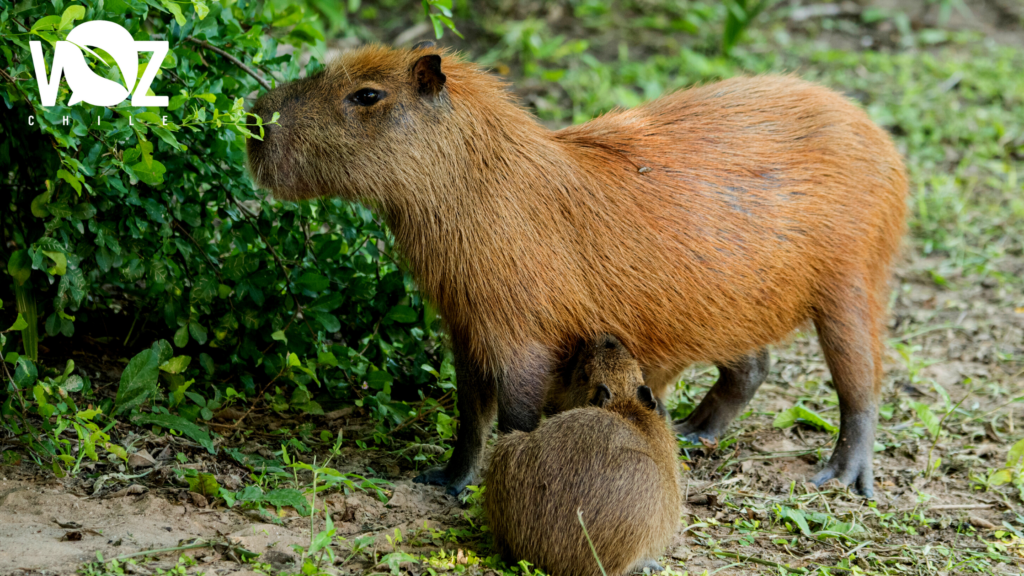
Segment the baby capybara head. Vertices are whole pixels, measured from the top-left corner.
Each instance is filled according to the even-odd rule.
[[[590,405],[604,408],[609,402],[623,398],[637,398],[644,405],[664,415],[664,410],[661,404],[644,384],[643,374],[637,360],[616,337],[609,334],[601,334],[583,345],[570,360],[563,373],[562,390],[551,397],[549,411],[553,413]]]
[[[251,111],[268,123],[279,112],[277,124],[265,125],[263,141],[251,137],[248,142],[249,167],[256,183],[283,199],[295,200],[327,195],[340,195],[349,199],[377,199],[386,191],[406,188],[402,184],[411,180],[426,177],[425,163],[431,162],[431,151],[436,148],[451,104],[441,61],[454,58],[427,42],[405,50],[368,46],[345,54],[329,64],[321,72],[276,88],[258,99]],[[254,120],[250,120],[250,130],[258,137],[259,131]]]

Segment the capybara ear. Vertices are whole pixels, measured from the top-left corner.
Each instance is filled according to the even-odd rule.
[[[412,50],[417,50],[435,48],[435,42],[429,40],[425,40],[420,42],[411,47]]]
[[[446,81],[446,76],[441,70],[441,57],[436,54],[430,54],[419,58],[412,68],[413,79],[417,86],[418,91],[421,96],[430,97],[436,97],[443,88]]]
[[[593,398],[591,400],[591,405],[603,408],[611,399],[611,393],[609,388],[603,384],[599,384],[596,388]]]
[[[637,396],[639,401],[646,407],[653,410],[657,410],[658,406],[658,402],[654,397],[650,388],[646,386],[640,386],[637,390]]]

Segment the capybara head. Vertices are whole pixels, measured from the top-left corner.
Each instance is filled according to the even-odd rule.
[[[614,400],[630,397],[638,399],[643,405],[664,415],[665,411],[650,389],[644,385],[643,373],[636,359],[614,335],[602,334],[585,344],[577,350],[564,369],[561,385],[556,387],[548,399],[548,413],[555,413],[587,405],[605,407]]]
[[[451,61],[455,67],[467,66],[427,41],[411,49],[396,50],[379,46],[364,47],[345,54],[328,64],[323,71],[277,88],[259,98],[251,111],[267,123],[279,112],[277,124],[265,125],[263,141],[253,138],[248,141],[249,168],[256,182],[282,199],[294,200],[326,195],[339,195],[349,199],[378,200],[389,192],[409,188],[401,184],[431,175],[425,166],[435,160],[431,152],[441,145],[447,113],[451,108],[447,78],[441,63]],[[250,119],[250,131],[259,136],[255,122]]]

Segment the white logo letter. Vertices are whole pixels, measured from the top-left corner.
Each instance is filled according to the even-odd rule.
[[[45,62],[40,42],[29,41],[43,107],[54,106],[62,74],[66,76],[72,95],[68,105],[84,102],[97,106],[113,106],[120,103],[133,91],[132,105],[137,106],[168,106],[167,96],[146,96],[169,48],[168,41],[148,41],[136,42],[128,31],[119,25],[108,21],[97,20],[84,23],[70,31],[66,41],[57,41],[50,76],[45,74]],[[124,81],[123,85],[98,75],[89,68],[82,51],[86,51],[98,61],[111,64],[88,47],[97,47],[109,54],[120,71]],[[139,65],[139,50],[153,52],[153,56],[137,88],[136,83]]]

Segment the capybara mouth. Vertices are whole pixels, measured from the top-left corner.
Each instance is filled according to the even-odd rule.
[[[283,200],[299,200],[312,198],[319,195],[310,182],[296,169],[297,159],[286,129],[280,126],[263,124],[263,140],[251,137],[247,142],[248,168],[252,179],[259,188],[270,191],[274,197]],[[259,135],[259,130],[254,119],[250,117],[248,124],[255,137]]]

